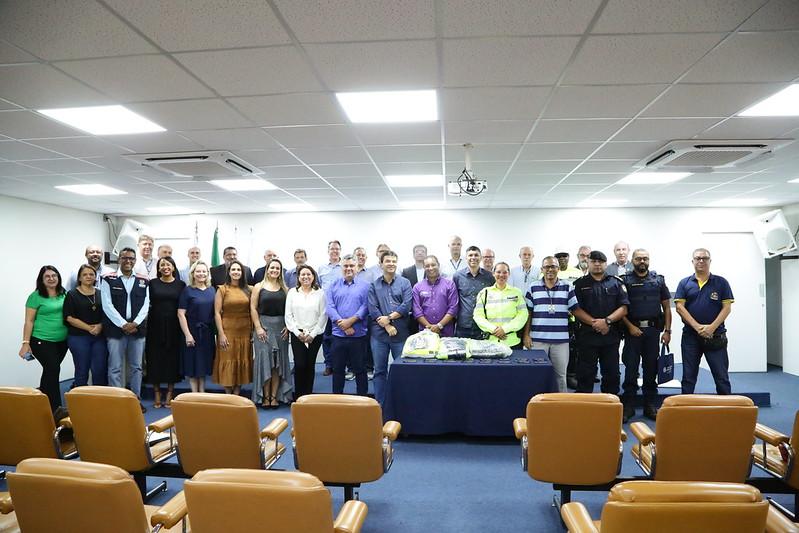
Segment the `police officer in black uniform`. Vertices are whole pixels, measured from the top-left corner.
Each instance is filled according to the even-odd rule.
[[[628,299],[624,284],[618,277],[605,275],[607,259],[605,254],[599,251],[592,251],[589,257],[589,274],[575,281],[574,288],[579,307],[574,310],[573,314],[581,323],[577,336],[578,348],[577,379],[578,383],[577,392],[592,393],[598,361],[602,375],[601,388],[602,393],[618,394],[620,377],[618,364],[621,335],[620,322],[627,312]]]
[[[657,393],[657,361],[659,349],[659,340],[666,345],[670,342],[672,316],[670,306],[670,293],[663,276],[649,270],[649,253],[643,249],[636,249],[632,254],[633,271],[621,277],[628,292],[629,304],[627,316],[622,319],[626,329],[622,360],[625,366],[625,378],[623,383],[624,423],[635,415],[634,401],[638,390],[638,374],[639,362],[643,368],[643,388],[644,402],[643,415],[648,418],[655,421],[657,412],[655,405]]]

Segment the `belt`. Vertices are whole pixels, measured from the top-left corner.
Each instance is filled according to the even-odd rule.
[[[640,328],[643,327],[656,327],[656,321],[654,320],[643,320],[641,321],[637,321],[633,322],[633,324]]]

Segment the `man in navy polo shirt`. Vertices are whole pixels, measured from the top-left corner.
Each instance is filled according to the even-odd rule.
[[[703,248],[694,249],[692,258],[695,274],[681,280],[675,294],[675,307],[684,324],[681,346],[683,366],[682,393],[689,394],[694,392],[700,361],[703,353],[709,366],[715,382],[717,394],[731,395],[731,388],[728,373],[729,366],[726,331],[724,320],[729,316],[734,298],[729,284],[725,278],[710,273],[711,256],[709,251]]]

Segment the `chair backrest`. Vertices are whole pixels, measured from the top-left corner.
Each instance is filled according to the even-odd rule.
[[[270,531],[316,533],[333,533],[332,507],[330,493],[316,477],[300,472],[289,472],[242,469],[218,469],[201,471],[183,485],[193,533],[217,533],[221,531]]]
[[[694,482],[629,481],[614,485],[609,494],[608,501],[602,510],[600,533],[624,533],[649,530],[664,533],[682,533],[692,531],[707,533],[762,533],[765,529],[769,503],[763,500],[759,491],[748,485],[733,483]]]
[[[792,433],[790,440],[790,442],[795,454],[799,454],[799,411],[797,411],[794,421]],[[799,466],[795,465],[791,474],[786,481],[792,487],[799,490]],[[799,456],[794,460],[799,462]]]
[[[295,458],[298,470],[309,473],[328,483],[355,483],[373,481],[380,478],[384,471],[382,439],[382,412],[378,403],[372,398],[348,395],[315,394],[304,396],[292,404],[291,408],[295,445]]]
[[[182,468],[190,476],[201,470],[212,468],[262,468],[257,410],[250,400],[240,396],[204,393],[183,393],[173,400],[171,405],[178,442],[179,457]]]
[[[3,436],[0,440],[0,464],[9,465],[15,465],[24,459],[34,457],[56,458],[56,454],[53,439],[55,427],[47,396],[37,389],[25,387],[0,387],[0,432]]]
[[[527,404],[528,452],[528,474],[536,480],[553,483],[588,485],[604,483],[615,479],[619,468],[622,419],[622,404],[615,394],[552,393],[535,395]]]
[[[664,401],[658,413],[656,425],[656,450],[654,480],[744,482],[750,470],[751,462],[751,453],[757,416],[757,409],[750,398],[742,396],[692,395],[672,395]]]
[[[39,532],[80,533],[99,530],[119,533],[143,533],[149,531],[147,519],[139,490],[127,472],[114,466],[87,462],[35,458],[22,461],[14,472],[7,473],[8,485],[21,531]]]
[[[83,460],[117,466],[130,472],[145,470],[151,466],[145,448],[146,432],[145,423],[137,396],[129,390],[115,387],[97,386],[81,386],[73,389],[65,394],[78,450]]]

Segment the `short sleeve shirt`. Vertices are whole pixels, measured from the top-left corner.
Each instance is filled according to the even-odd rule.
[[[699,324],[709,324],[713,322],[721,311],[724,302],[733,302],[734,298],[731,288],[727,280],[720,276],[711,274],[708,280],[701,287],[695,275],[689,276],[681,280],[675,293],[675,302],[680,301],[684,302],[686,309]],[[727,331],[723,322],[716,330],[720,332]],[[689,325],[684,324],[684,331],[694,331]]]
[[[53,342],[60,342],[66,339],[68,332],[67,327],[64,322],[63,309],[65,294],[61,294],[54,297],[42,297],[37,291],[33,291],[29,296],[26,302],[26,308],[35,309],[36,313],[33,326],[32,336],[44,341]]]

